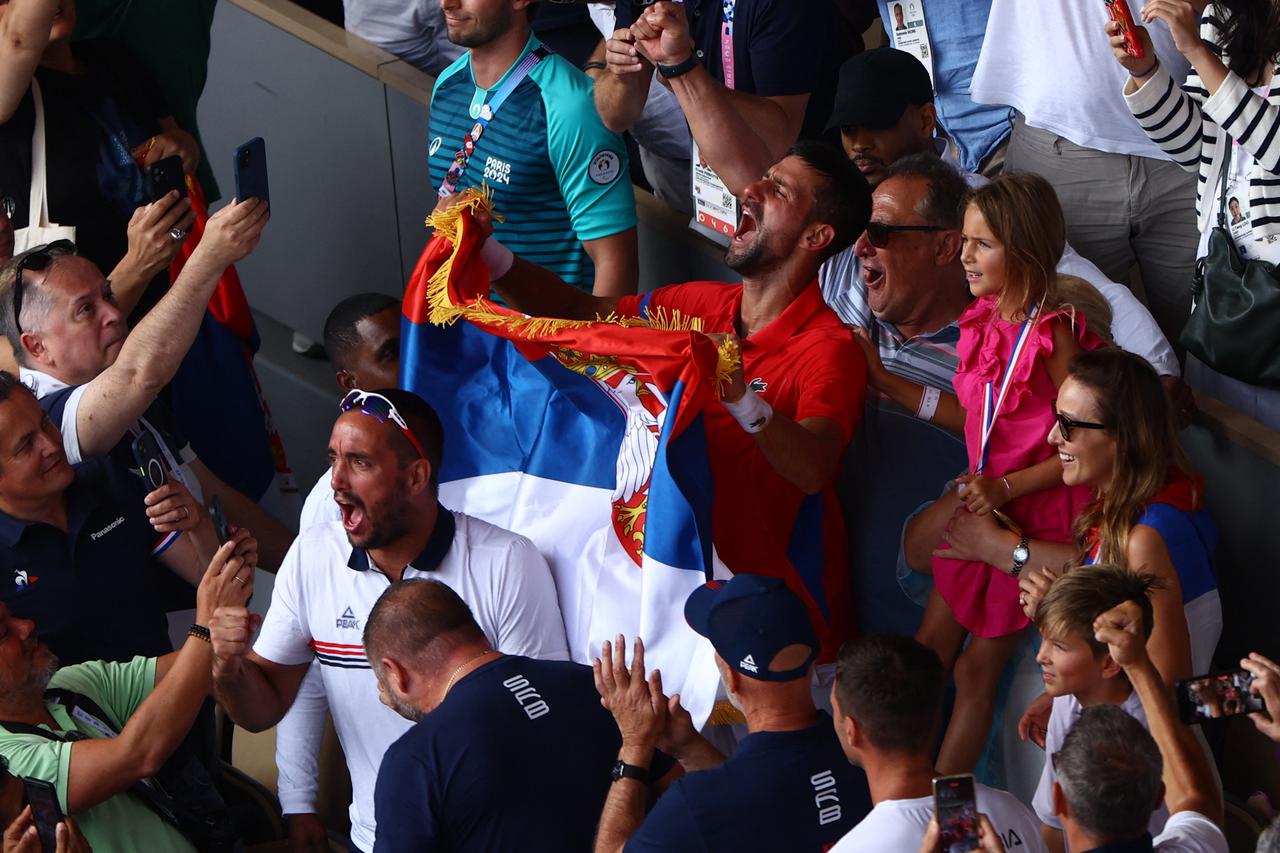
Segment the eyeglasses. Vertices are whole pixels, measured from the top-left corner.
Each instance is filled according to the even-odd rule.
[[[77,252],[76,246],[72,241],[63,239],[32,249],[22,256],[17,262],[13,287],[14,323],[17,334],[22,335],[20,319],[24,293],[23,273],[27,270],[40,271],[47,269],[55,258],[73,255]]]
[[[1071,441],[1071,431],[1074,429],[1104,430],[1109,428],[1105,425],[1100,423],[1080,421],[1071,419],[1059,412],[1055,411],[1055,417],[1061,434],[1064,441]]]
[[[427,456],[405,420],[390,400],[380,394],[354,389],[346,395],[339,406],[344,413],[358,407],[362,413],[373,417],[383,424],[389,421],[396,425],[405,437],[424,460]]]
[[[898,225],[872,221],[866,225],[866,235],[871,245],[877,248],[886,248],[894,232],[933,232],[949,230],[940,226],[928,225]]]

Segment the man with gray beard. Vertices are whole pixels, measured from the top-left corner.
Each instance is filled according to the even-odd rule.
[[[220,608],[211,624],[215,694],[235,722],[254,732],[275,726],[292,704],[313,657],[319,664],[326,697],[353,783],[352,844],[367,853],[375,847],[373,787],[384,752],[410,724],[377,701],[378,690],[361,635],[375,601],[392,584],[408,578],[432,578],[448,585],[470,604],[490,648],[541,659],[566,660],[567,644],[551,573],[544,559],[527,539],[441,506],[436,496],[444,433],[436,413],[418,396],[403,390],[355,391],[345,397],[329,443],[331,482],[342,519],[313,526],[297,538],[280,568],[265,622],[242,607]],[[260,621],[262,634],[252,642]]]

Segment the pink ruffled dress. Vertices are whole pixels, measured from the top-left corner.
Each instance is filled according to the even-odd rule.
[[[1067,323],[1081,348],[1088,350],[1104,345],[1100,338],[1086,330],[1083,314],[1060,311],[1042,311],[1033,324],[991,436],[985,475],[998,478],[1041,462],[1057,453],[1046,440],[1054,421],[1053,403],[1058,393],[1046,366],[1053,351],[1053,323]],[[983,395],[989,381],[997,394],[1022,323],[1001,319],[994,294],[975,300],[959,319],[959,365],[953,386],[966,413],[965,434],[970,470],[975,470],[979,462]],[[995,638],[1015,632],[1029,624],[1018,603],[1019,584],[1010,574],[985,563],[934,556],[932,563],[936,588],[953,611],[959,623],[976,637]],[[1060,482],[1056,486],[1016,498],[1001,508],[1032,538],[1058,542],[1070,542],[1072,523],[1093,497],[1087,486],[1068,487]]]

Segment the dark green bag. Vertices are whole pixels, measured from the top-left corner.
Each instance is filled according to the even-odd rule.
[[[1198,260],[1193,285],[1193,307],[1191,315],[1180,335],[1182,345],[1204,363],[1220,373],[1253,385],[1280,389],[1280,281],[1274,263],[1242,259],[1226,224],[1226,193],[1233,143],[1227,138],[1227,159],[1223,166],[1218,224],[1211,232],[1207,254]]]

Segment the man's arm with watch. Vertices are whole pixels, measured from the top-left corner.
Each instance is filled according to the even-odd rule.
[[[603,807],[595,844],[595,853],[618,853],[644,821],[649,792],[650,772],[660,735],[666,723],[667,703],[662,692],[660,674],[656,671],[646,680],[643,642],[637,637],[635,641],[631,666],[626,666],[624,638],[619,634],[615,643],[603,642],[600,658],[592,662],[595,684],[604,705],[609,708],[618,725],[622,741],[611,777],[612,783]]]
[[[701,155],[734,194],[740,196],[746,186],[760,178],[798,138],[808,100],[808,94],[766,97],[730,90],[712,77],[696,56],[683,5],[669,2],[659,2],[649,7],[630,28],[638,51],[656,62],[659,78],[668,84],[680,103]]]

